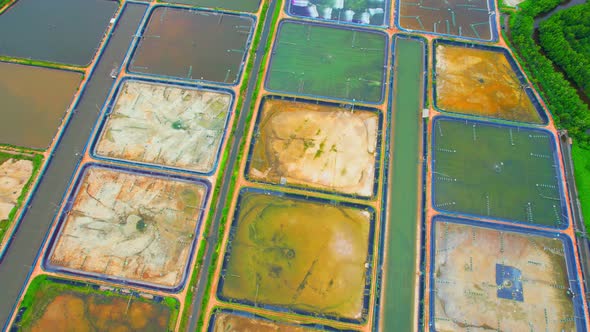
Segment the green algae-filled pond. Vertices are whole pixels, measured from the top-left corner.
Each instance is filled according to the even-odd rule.
[[[274,45],[268,77],[265,84],[266,88],[273,91],[316,96],[370,103],[380,103],[383,97],[383,88],[385,77],[385,60],[387,44],[387,38],[385,34],[361,29],[340,28],[324,25],[288,21],[280,24],[277,39]]]
[[[373,212],[368,208],[357,208],[314,201],[306,201],[301,197],[288,198],[271,194],[243,191],[239,199],[237,217],[232,227],[232,237],[226,254],[223,280],[218,293],[223,298],[245,301],[251,304],[279,306],[284,308],[359,321],[363,319],[366,279],[366,264],[370,247]]]
[[[433,124],[433,205],[439,210],[554,227],[563,227],[568,220],[564,209],[559,181],[558,164],[555,154],[555,143],[552,134],[546,131],[488,124],[481,122],[443,118],[437,118]]]
[[[253,12],[257,12],[260,6],[261,0],[168,0],[167,2],[171,3],[188,5],[192,6],[201,7],[230,10],[234,11]]]

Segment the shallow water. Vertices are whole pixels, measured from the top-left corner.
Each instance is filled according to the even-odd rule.
[[[247,193],[241,196],[239,218],[232,243],[221,294],[226,297],[255,303],[272,305],[354,319],[361,319],[363,307],[363,294],[365,287],[365,263],[367,259],[370,227],[370,214],[363,210],[261,194]]]
[[[140,43],[129,67],[131,71],[145,73],[197,80],[212,81],[231,84],[237,82],[245,53],[248,39],[253,27],[253,21],[249,18],[232,15],[225,15],[207,12],[160,7],[153,11]]]
[[[256,12],[260,5],[260,0],[168,0],[167,2],[171,3],[182,4],[199,7],[203,7],[225,9],[230,10],[250,12]]]
[[[70,105],[82,79],[81,73],[0,62],[0,106],[2,110],[2,121],[0,121],[0,143],[35,148],[44,149],[49,146],[59,127],[66,112]]]
[[[91,60],[99,44],[110,21],[119,5],[118,1],[102,0],[19,0],[5,12],[0,15],[0,55],[25,58],[78,65],[87,65]]]

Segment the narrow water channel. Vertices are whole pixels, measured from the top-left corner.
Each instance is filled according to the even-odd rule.
[[[397,38],[395,43],[394,86],[393,112],[392,119],[391,161],[389,171],[390,175],[388,198],[389,209],[386,246],[387,258],[385,265],[385,289],[383,303],[383,331],[412,331],[414,327],[415,297],[417,222],[418,224],[418,199],[420,152],[421,112],[423,100],[423,89],[424,43],[418,40],[402,38]]]

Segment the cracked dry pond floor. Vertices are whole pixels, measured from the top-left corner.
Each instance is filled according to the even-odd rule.
[[[340,107],[298,102],[275,100],[268,100],[264,102],[259,118],[255,141],[248,173],[249,177],[255,180],[273,183],[285,183],[290,185],[308,187],[363,196],[371,196],[374,190],[376,153],[380,121],[378,112],[345,109]]]
[[[434,282],[431,286],[434,299],[434,323],[437,331],[458,331],[491,330],[514,331],[576,331],[574,308],[571,297],[568,293],[569,283],[563,242],[559,239],[454,223],[441,219],[435,227],[436,252],[432,268],[434,272]],[[516,272],[498,281],[498,264]],[[503,288],[514,292],[507,297],[503,295]]]
[[[196,235],[196,228],[206,195],[206,188],[201,184],[112,170],[100,167],[90,167],[83,173],[83,179],[77,189],[71,210],[67,211],[59,234],[49,260],[51,265],[84,274],[104,275],[167,287],[175,287],[181,284]]]
[[[290,198],[258,193],[245,192],[241,194],[237,219],[232,227],[232,235],[225,260],[224,282],[219,293],[224,297],[258,304],[277,306],[289,309],[356,320],[361,320],[363,313],[363,298],[366,282],[366,266],[372,218],[372,214],[366,210],[321,202],[304,201],[300,198]]]
[[[120,89],[112,112],[108,117],[95,149],[95,153],[104,157],[185,169],[205,173],[213,170],[221,144],[227,121],[232,98],[229,93],[193,89],[179,86],[147,83],[139,81],[126,81]]]

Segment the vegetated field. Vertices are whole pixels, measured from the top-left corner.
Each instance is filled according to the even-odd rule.
[[[21,206],[26,195],[41,165],[42,160],[42,156],[33,153],[19,152],[7,152],[0,149],[0,245],[4,236],[14,219],[16,212]]]
[[[206,7],[220,9],[225,9],[237,11],[256,12],[259,8],[261,0],[242,0],[238,1],[234,0],[166,0],[166,2],[172,3],[189,5],[199,7]]]
[[[555,144],[553,136],[549,132],[519,127],[504,126],[446,118],[439,118],[433,122],[433,203],[437,209],[441,210],[480,216],[485,216],[552,227],[564,227],[567,223],[567,215],[560,185],[561,177],[555,153]]]
[[[263,104],[258,120],[248,173],[250,178],[260,181],[321,189],[362,196],[372,196],[375,185],[375,165],[378,153],[376,149],[380,130],[380,116],[378,111],[354,110],[335,106],[303,102],[284,101],[277,99],[267,99]]]
[[[501,329],[505,331],[527,331],[531,330],[566,331],[576,331],[574,304],[568,290],[571,289],[567,270],[576,268],[566,266],[565,249],[562,240],[544,236],[523,234],[511,231],[499,230],[449,222],[445,218],[435,223],[435,256],[431,267],[433,276],[431,287],[434,305],[430,310],[434,310],[432,322],[435,326],[436,331],[469,331],[475,329]]]
[[[19,331],[155,331],[173,331],[178,313],[178,302],[171,298],[152,300],[150,295],[141,296],[127,291],[105,286],[98,286],[49,277],[43,275],[34,279],[29,286],[20,307],[19,312],[23,311],[22,319],[16,324]]]
[[[205,90],[201,90],[170,85],[155,84],[138,81],[125,81],[118,94],[113,111],[109,114],[95,150],[96,154],[105,157],[163,166],[167,166],[201,172],[213,171],[224,134],[232,98],[230,94]]]
[[[296,23],[291,20],[280,24],[272,54],[268,77],[265,84],[267,89],[276,91],[341,99],[360,102],[379,103],[383,97],[383,90],[387,48],[387,39],[385,34],[360,29],[342,28],[306,23]]]
[[[370,211],[341,205],[332,205],[326,202],[314,202],[263,193],[243,192],[239,200],[239,210],[236,214],[224,261],[227,262],[222,275],[223,281],[218,292],[222,298],[245,301],[250,304],[274,306],[359,321],[363,316],[367,269],[366,265],[369,255],[372,215]]]
[[[514,73],[506,54],[500,51],[493,51],[470,47],[466,44],[461,46],[438,44],[435,49],[436,55],[436,105],[441,109],[447,111],[522,122],[543,123],[543,119],[527,94],[528,85],[521,74]]]
[[[66,212],[55,244],[48,256],[49,263],[54,267],[91,275],[103,275],[171,288],[181,285],[198,233],[197,227],[205,201],[207,189],[202,184],[119,171],[94,166],[86,169],[76,190],[71,208]]]
[[[249,39],[253,30],[254,20],[250,17],[214,12],[191,10],[168,7],[157,7],[151,14],[146,28],[129,66],[130,71],[150,74],[231,84],[238,82],[245,55],[249,47]]]
[[[576,186],[583,213],[584,222],[586,226],[586,231],[590,233],[590,151],[585,147],[581,146],[577,143],[572,145],[572,157],[574,164]]]
[[[306,328],[294,325],[289,325],[255,317],[250,317],[235,313],[222,312],[218,313],[215,313],[211,320],[212,331],[216,332],[239,331],[273,332],[277,331],[284,332],[293,332],[320,331],[315,329]]]
[[[85,0],[54,0],[50,1],[40,0],[19,0],[0,16],[0,55],[14,57],[24,58],[84,66],[90,63],[109,24],[119,5],[119,1]],[[59,84],[54,84],[59,88]]]
[[[493,39],[492,26],[494,16],[489,15],[491,10],[487,0],[448,0],[444,1],[432,0],[422,0],[418,1],[404,0],[399,0],[400,7],[397,13],[399,25],[405,29],[451,35],[459,37],[464,37],[480,39],[489,41]]]
[[[70,105],[82,79],[82,73],[52,69],[0,62],[0,106],[2,110],[2,121],[0,121],[0,143],[39,149],[45,149],[50,145],[65,114]]]

